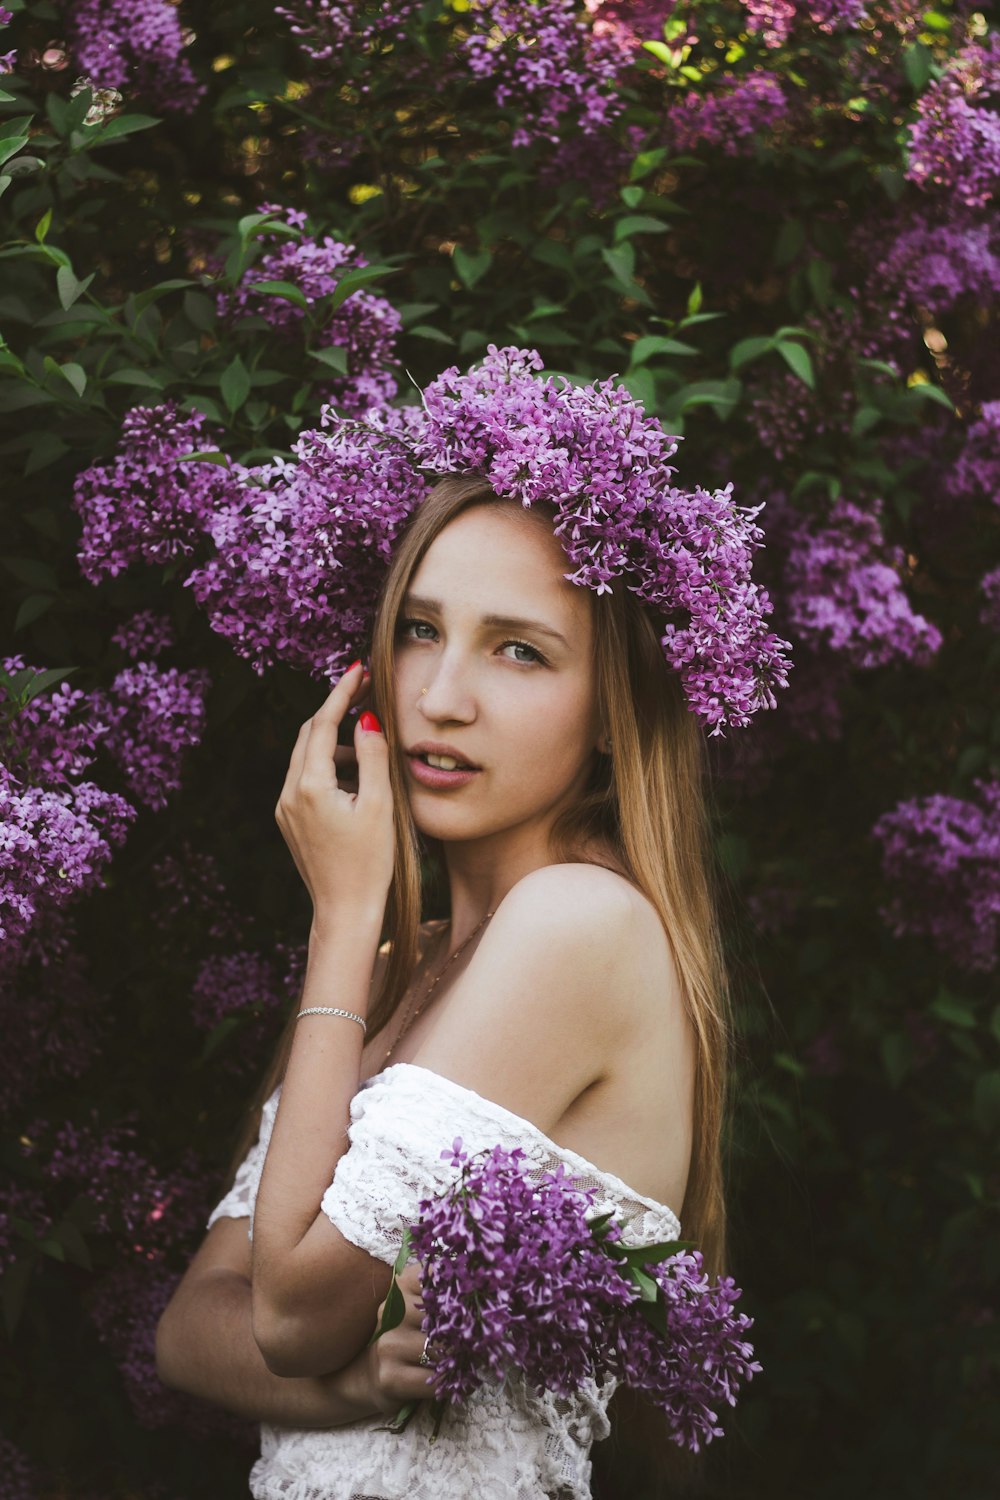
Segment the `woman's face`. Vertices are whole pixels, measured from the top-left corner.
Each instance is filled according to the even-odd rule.
[[[551,821],[582,788],[601,737],[596,696],[591,595],[562,576],[570,568],[566,555],[544,518],[507,506],[473,506],[450,521],[434,540],[413,575],[397,623],[394,674],[396,716],[415,823],[424,834],[442,840],[475,839]],[[448,748],[476,769],[471,774],[431,768],[410,751],[428,743]]]

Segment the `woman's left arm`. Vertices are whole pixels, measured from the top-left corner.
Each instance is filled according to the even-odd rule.
[[[268,1368],[279,1376],[318,1375],[348,1364],[366,1343],[389,1284],[390,1268],[347,1241],[318,1208],[346,1146],[350,1103],[359,1088],[363,1030],[355,1021],[340,1016],[312,1015],[298,1022],[255,1204],[252,1245],[252,1322],[254,1335]],[[367,686],[356,663],[340,680],[320,710],[300,730],[275,816],[314,903],[302,1006],[334,1006],[365,1017],[393,863],[394,838],[386,743],[378,728],[354,727],[359,779],[356,795],[338,786],[334,766],[337,728],[352,701]]]

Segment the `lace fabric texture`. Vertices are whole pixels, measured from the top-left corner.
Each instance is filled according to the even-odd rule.
[[[463,1406],[448,1408],[436,1443],[430,1444],[430,1413],[421,1409],[402,1434],[387,1433],[381,1416],[327,1430],[298,1430],[262,1425],[261,1455],[250,1472],[250,1491],[255,1500],[521,1500],[590,1500],[590,1447],[609,1433],[607,1410],[616,1382],[592,1383],[568,1399],[536,1391],[513,1375],[502,1388],[483,1390]],[[459,1135],[470,1153],[495,1145],[522,1148],[528,1169],[539,1177],[561,1163],[586,1186],[598,1188],[600,1208],[616,1210],[626,1244],[637,1245],[681,1237],[679,1220],[668,1207],[633,1192],[624,1182],[550,1139],[531,1123],[449,1079],[414,1064],[399,1063],[368,1080],[352,1101],[349,1144],[322,1199],[322,1211],[348,1240],[389,1265],[395,1260],[404,1228],[419,1216],[419,1201],[447,1187],[454,1171],[439,1155]],[[264,1106],[260,1135],[238,1171],[233,1186],[208,1218],[247,1216],[251,1239],[254,1204],[280,1095],[280,1085]]]

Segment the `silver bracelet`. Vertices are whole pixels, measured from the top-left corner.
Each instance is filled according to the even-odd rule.
[[[362,1027],[362,1031],[366,1036],[367,1030],[366,1021],[358,1014],[336,1007],[312,1007],[301,1010],[297,1015],[296,1020],[306,1015],[315,1014],[338,1016],[353,1020]]]

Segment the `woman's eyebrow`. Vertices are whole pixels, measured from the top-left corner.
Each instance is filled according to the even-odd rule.
[[[481,617],[483,623],[489,626],[547,635],[569,649],[569,644],[559,632],[539,621],[518,617],[495,614],[488,614]],[[423,610],[430,613],[442,613],[442,608],[439,601],[413,595],[407,595],[403,607],[409,610]]]

